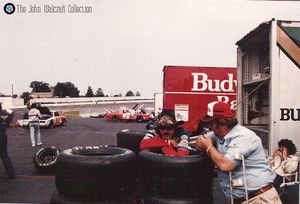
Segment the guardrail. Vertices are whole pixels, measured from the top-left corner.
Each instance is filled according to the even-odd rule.
[[[30,100],[30,104],[35,103],[39,103],[43,105],[73,105],[92,104],[106,104],[110,103],[114,104],[115,103],[142,102],[154,102],[154,98],[142,97],[81,97],[77,98],[40,98],[32,99]]]

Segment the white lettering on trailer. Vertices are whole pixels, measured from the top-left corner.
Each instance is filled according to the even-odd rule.
[[[217,96],[218,100],[218,101],[226,103],[230,102],[229,101],[229,97],[227,96]]]
[[[228,96],[217,96],[217,101],[223,102],[225,103],[229,103],[232,110],[236,110],[237,106],[236,108],[237,104],[237,100],[232,100],[231,102]]]
[[[221,81],[217,79],[213,80],[212,79],[208,79],[208,75],[204,73],[192,73],[193,79],[193,89],[192,87],[191,91],[204,91],[208,90],[212,92],[222,92],[220,91],[227,92],[234,92],[234,85],[237,86],[237,80],[233,80],[233,74],[228,74],[228,79],[226,79]],[[228,84],[228,88],[224,87]]]
[[[176,94],[191,95],[217,95],[221,94],[226,95],[236,96],[236,93],[225,93],[219,92],[213,93],[197,92],[164,92],[164,94]]]

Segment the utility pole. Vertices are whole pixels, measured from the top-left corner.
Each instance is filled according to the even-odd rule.
[[[11,97],[13,97],[14,92],[13,89],[13,84],[11,85],[12,91]]]

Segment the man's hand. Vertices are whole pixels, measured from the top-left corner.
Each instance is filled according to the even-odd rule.
[[[178,142],[177,141],[173,139],[169,139],[170,145],[174,147],[175,148],[177,148],[178,144]]]
[[[195,145],[196,149],[199,151],[206,151],[208,147],[213,146],[212,141],[211,139],[206,137],[202,135],[200,136],[199,136]]]

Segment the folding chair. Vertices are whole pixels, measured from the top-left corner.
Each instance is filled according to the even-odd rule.
[[[283,182],[280,184],[280,188],[283,188],[287,186],[298,185],[299,183],[298,178],[299,164],[299,160],[298,163],[298,167],[296,172],[291,174],[286,174],[282,175],[283,178]],[[290,179],[291,177],[291,181]]]
[[[233,188],[236,187],[240,187],[244,186],[245,190],[245,196],[246,202],[247,204],[249,199],[248,196],[247,183],[246,179],[246,175],[245,162],[244,155],[240,154],[235,154],[235,159],[240,160],[242,161],[243,177],[243,179],[232,179],[232,173],[230,170],[229,174],[230,186],[231,200],[231,204],[234,204],[233,193]]]

